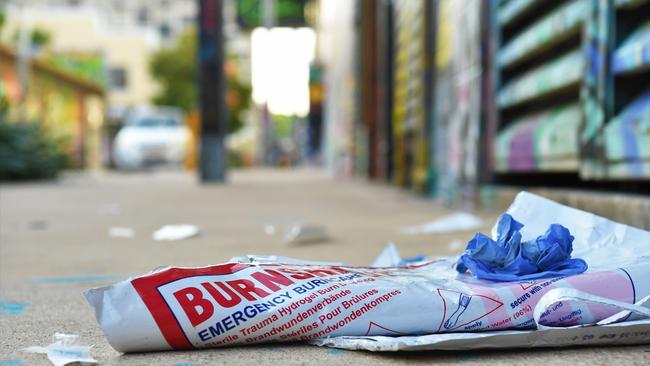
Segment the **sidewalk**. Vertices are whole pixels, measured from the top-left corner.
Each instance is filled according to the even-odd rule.
[[[200,266],[222,262],[234,256],[249,254],[274,254],[317,260],[338,260],[356,264],[369,264],[389,240],[395,242],[404,256],[457,254],[473,233],[420,236],[407,236],[398,232],[401,226],[423,223],[448,213],[431,202],[395,188],[350,180],[335,180],[316,170],[279,171],[259,169],[232,173],[227,185],[198,185],[194,176],[179,173],[163,172],[148,174],[109,174],[102,177],[70,176],[57,183],[0,186],[0,303],[14,302],[27,304],[24,310],[19,309],[12,315],[0,315],[0,366],[6,360],[22,360],[24,365],[49,365],[46,356],[23,353],[22,348],[34,345],[48,345],[54,332],[79,333],[84,344],[96,344],[92,354],[103,364],[138,365],[236,365],[240,364],[311,365],[329,364],[368,365],[397,363],[484,364],[520,365],[525,364],[650,364],[650,346],[466,352],[440,352],[377,354],[336,350],[298,344],[286,345],[281,344],[200,351],[120,355],[107,344],[82,293],[85,289],[104,285],[166,265]],[[332,238],[329,242],[298,246],[287,246],[282,239],[282,227],[297,220],[326,226]],[[163,224],[193,223],[203,230],[200,237],[174,242],[155,242],[150,234]],[[136,238],[110,238],[107,231],[114,226],[135,228]],[[488,223],[482,231],[487,232],[499,213],[479,213]],[[264,233],[265,224],[273,224],[281,231],[271,236]],[[458,239],[464,244],[453,251],[448,245]]]

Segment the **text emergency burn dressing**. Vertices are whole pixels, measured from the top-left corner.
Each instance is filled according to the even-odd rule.
[[[453,260],[444,259],[405,267],[357,267],[322,265],[266,263],[231,263],[199,268],[169,268],[106,287],[89,290],[85,295],[95,309],[97,319],[110,343],[118,351],[127,352],[214,347],[276,341],[301,341],[338,336],[366,336],[381,335],[394,336],[504,329],[534,328],[533,310],[542,295],[555,288],[575,289],[606,298],[631,304],[650,293],[650,267],[646,262],[624,268],[522,282],[493,282],[477,280],[469,275],[455,275]],[[551,304],[542,315],[539,322],[545,325],[562,326],[594,323],[617,313],[617,308],[593,303],[565,301]]]

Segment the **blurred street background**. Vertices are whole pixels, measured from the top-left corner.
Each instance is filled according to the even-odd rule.
[[[0,18],[0,108],[2,151],[1,180],[52,178],[71,170],[98,173],[114,170],[131,171],[162,167],[198,173],[202,181],[225,181],[227,170],[257,166],[283,167],[318,166],[339,177],[361,177],[406,188],[420,195],[434,197],[445,203],[480,203],[481,195],[498,186],[538,186],[647,193],[650,179],[650,94],[649,83],[650,5],[644,0],[479,1],[263,0],[180,1],[2,0]]]
[[[45,358],[20,352],[23,347],[47,344],[55,331],[76,333],[97,346],[96,356],[108,364],[204,365],[217,363],[358,364],[414,362],[519,364],[523,362],[590,364],[650,364],[649,347],[589,348],[558,351],[446,353],[383,357],[293,345],[187,353],[122,356],[108,346],[81,294],[87,288],[107,284],[165,265],[194,266],[218,263],[238,255],[263,254],[367,264],[392,240],[406,256],[460,254],[473,232],[415,236],[402,233],[400,227],[424,223],[461,210],[482,218],[485,233],[522,188],[579,208],[648,230],[650,224],[650,0],[0,0],[0,366],[45,363]],[[298,223],[325,227],[329,240],[302,246],[283,243],[284,229]],[[163,244],[152,239],[150,233],[167,224],[193,224],[201,230],[197,238]]]

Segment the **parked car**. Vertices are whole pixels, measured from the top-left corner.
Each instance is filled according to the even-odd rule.
[[[155,164],[181,164],[185,158],[190,140],[190,130],[184,125],[183,114],[178,108],[164,107],[140,108],[129,113],[126,118],[125,124],[116,135],[113,146],[113,160],[118,169],[132,170]]]

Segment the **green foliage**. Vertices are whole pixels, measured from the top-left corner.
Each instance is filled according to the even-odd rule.
[[[6,16],[3,10],[0,9],[0,34],[5,23],[6,17]]]
[[[291,136],[294,126],[295,118],[290,116],[276,115],[272,116],[273,121],[273,125],[272,127],[273,133],[275,137],[280,138]]]
[[[44,59],[46,62],[55,67],[69,72],[78,77],[105,87],[108,83],[107,76],[105,72],[106,66],[103,58],[98,55],[92,54],[53,54],[51,55],[47,55]]]
[[[6,89],[2,82],[0,82],[0,124],[7,114],[8,114],[9,110],[9,100],[6,94]]]
[[[38,28],[34,28],[31,33],[31,39],[32,45],[39,47],[45,46],[48,45],[51,39],[51,36],[49,32],[45,30]]]
[[[172,48],[159,51],[151,58],[150,70],[155,80],[157,80],[161,87],[159,94],[154,97],[153,103],[158,105],[179,107],[186,112],[195,111],[198,107],[198,97],[197,90],[198,86],[197,53],[197,35],[195,29],[191,29],[180,36],[176,45]],[[229,133],[235,132],[240,129],[243,124],[241,117],[243,111],[249,108],[251,96],[251,87],[240,82],[236,77],[235,73],[230,73],[225,76],[228,78],[226,95],[229,112]],[[227,64],[235,65],[235,59],[229,58]]]
[[[51,39],[51,34],[46,30],[36,27],[31,30],[30,37],[30,41],[32,46],[37,47],[41,47],[46,46],[50,43]],[[20,30],[17,29],[13,35],[14,42],[19,42],[20,38]]]
[[[51,137],[40,123],[8,123],[0,121],[0,180],[52,179],[68,166],[68,158],[63,149],[64,141]]]
[[[229,128],[230,132],[234,132],[238,130],[243,126],[243,122],[241,118],[242,112],[250,107],[252,89],[251,87],[240,82],[235,78],[231,78],[228,82],[227,102],[229,110]]]
[[[161,90],[159,94],[155,96],[153,101],[155,104],[169,106],[176,106],[187,112],[197,109],[197,92],[196,88],[197,76],[196,61],[197,45],[197,38],[195,30],[190,30],[181,35],[175,47],[168,49],[164,49],[156,53],[151,59],[150,69],[154,79],[158,81],[161,86]]]
[[[276,26],[286,26],[293,27],[305,25],[304,12],[306,0],[275,0],[275,16]],[[263,26],[263,0],[237,0],[237,20],[242,27],[251,29],[257,27]]]
[[[230,150],[229,149],[227,153],[228,161],[228,167],[231,168],[239,168],[244,166],[243,163],[241,153],[236,151]]]

